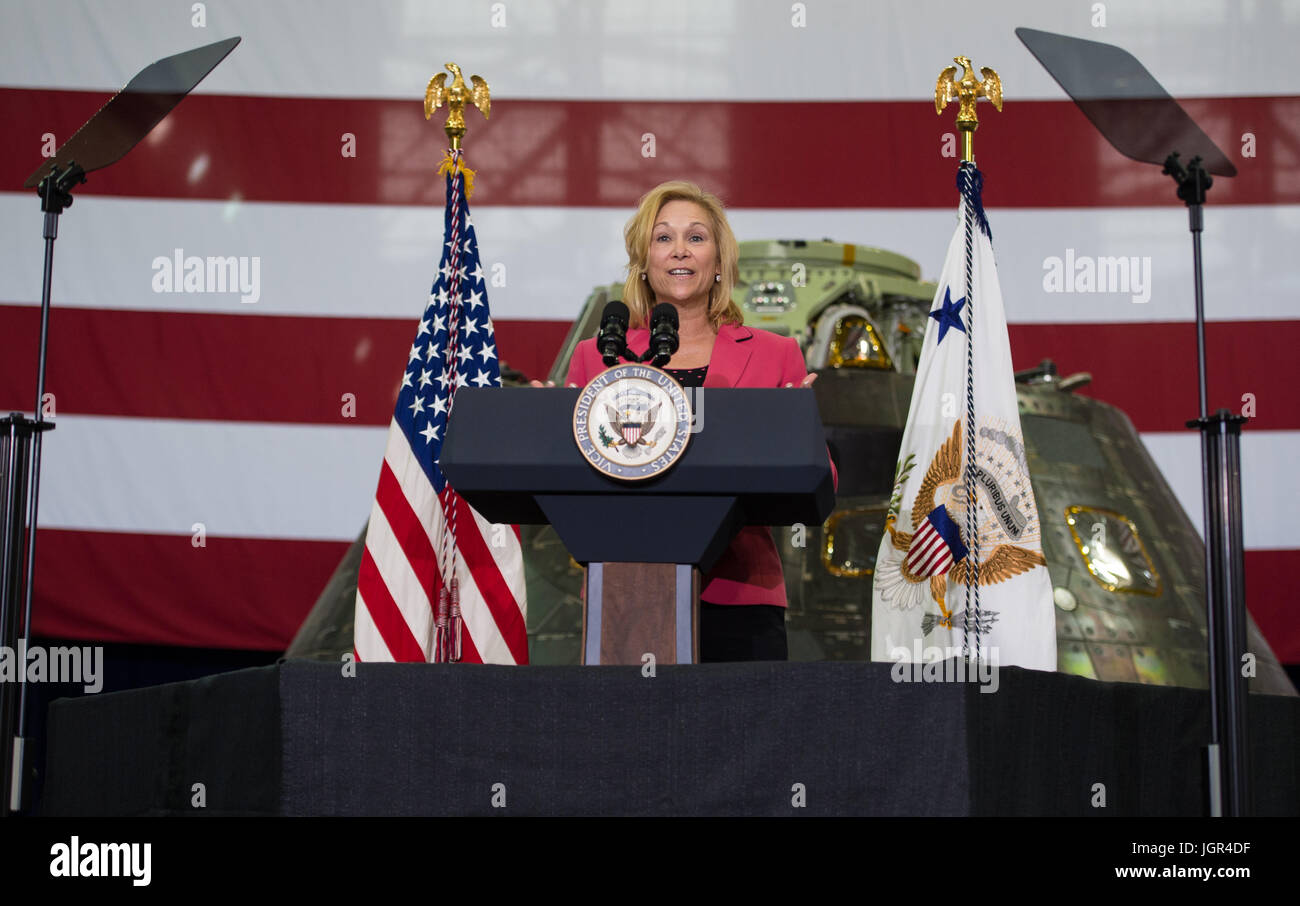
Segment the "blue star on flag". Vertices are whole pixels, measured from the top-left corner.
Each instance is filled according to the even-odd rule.
[[[966,301],[964,297],[953,303],[950,296],[950,288],[946,286],[941,309],[929,312],[929,317],[935,319],[939,326],[938,344],[942,342],[950,328],[954,328],[964,333],[964,327],[958,314]]]

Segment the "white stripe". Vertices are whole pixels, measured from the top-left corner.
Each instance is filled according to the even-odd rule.
[[[391,662],[395,660],[372,619],[362,596],[358,592],[358,600],[355,608],[354,631],[354,646],[360,660],[364,662]]]
[[[386,429],[375,427],[339,427],[71,416],[61,416],[44,440],[39,525],[50,528],[190,534],[194,523],[202,523],[209,535],[353,541],[373,503]],[[1292,510],[1300,495],[1300,431],[1255,431],[1247,425],[1242,437],[1245,539],[1248,549],[1300,549],[1300,523]],[[1196,527],[1201,524],[1199,442],[1196,433],[1145,433],[1140,435]]]
[[[411,318],[413,322],[425,308],[443,241],[442,208],[276,204],[245,204],[230,209],[223,203],[85,197],[76,203],[77,225],[65,219],[56,255],[54,304],[73,307],[219,313]],[[492,275],[494,266],[504,266],[505,286],[487,286],[493,318],[572,319],[595,284],[615,280],[625,258],[620,235],[629,211],[555,208],[490,208],[473,211],[485,273]],[[27,195],[0,194],[0,302],[39,303],[42,261],[39,251],[39,212]],[[155,293],[153,287],[155,258],[173,259],[178,247],[186,257],[241,257],[258,260],[260,298],[254,303],[240,302],[241,293]],[[22,231],[31,224],[35,240]]]
[[[1300,432],[1254,431],[1246,424],[1241,439],[1241,471],[1244,545],[1249,549],[1300,549],[1300,522],[1295,506],[1300,499],[1300,471],[1296,468],[1300,457]],[[1202,529],[1201,459],[1199,433],[1190,430],[1184,433],[1142,433],[1141,438],[1198,531]]]
[[[935,78],[957,49],[978,54],[972,62],[999,70],[1009,98],[1060,97],[1062,93],[1013,34],[1018,24],[1120,45],[1135,53],[1174,95],[1274,94],[1293,87],[1291,38],[1300,20],[1295,1],[1253,3],[1108,0],[1099,24],[1095,4],[1003,0],[974,18],[963,0],[826,0],[798,5],[786,2],[758,4],[736,0],[662,0],[653,4],[556,0],[503,3],[319,0],[308,5],[262,0],[230,0],[206,4],[205,27],[195,28],[192,4],[144,0],[105,3],[86,0],[44,0],[0,6],[0,31],[8,39],[0,64],[0,84],[118,89],[130,75],[158,57],[237,34],[244,42],[199,88],[202,92],[419,98],[442,58],[431,47],[451,48],[468,75],[482,72],[497,97],[643,98],[650,89],[663,98],[680,99],[836,99],[932,97]]]
[[[398,609],[411,634],[422,649],[427,662],[432,648],[433,609],[427,591],[412,568],[380,506],[376,503],[372,511],[365,544],[377,568],[380,578]]]
[[[44,527],[189,535],[200,522],[208,534],[219,536],[353,540],[375,492],[380,429],[74,416],[62,416],[44,442],[39,524]],[[1300,453],[1300,431],[1251,431],[1248,425],[1242,439],[1245,537],[1248,548],[1300,548],[1300,526],[1290,508],[1300,496],[1300,479],[1293,465]],[[1201,525],[1198,436],[1190,433],[1146,433],[1141,436],[1194,524]],[[490,523],[479,527],[490,538]],[[409,498],[414,492],[408,484],[403,487]]]
[[[86,197],[63,220],[55,262],[54,305],[87,308],[415,319],[425,307],[442,241],[442,209],[335,205],[245,204],[228,217],[225,203]],[[990,211],[1001,283],[1009,322],[1109,323],[1193,320],[1190,243],[1180,207],[1155,208],[1022,209]],[[621,232],[631,210],[552,207],[486,207],[473,210],[485,274],[502,265],[505,285],[487,287],[494,319],[573,319],[594,286],[622,281],[626,259]],[[1294,319],[1300,291],[1300,269],[1282,266],[1300,245],[1300,206],[1217,206],[1208,212],[1204,243],[1206,310],[1210,320]],[[916,259],[931,280],[938,275],[956,209],[733,210],[728,214],[739,239],[822,237],[889,249]],[[38,304],[41,284],[38,211],[30,195],[0,194],[0,302]],[[256,303],[241,303],[239,294],[154,293],[155,258],[172,258],[177,247],[187,256],[244,256],[259,259],[260,297]],[[1076,256],[1150,259],[1151,301],[1135,304],[1132,293],[1052,293],[1044,290],[1045,262],[1073,250]]]
[[[1101,323],[1194,320],[1190,241],[1182,208],[992,209],[988,210],[1007,320],[1011,323]],[[1300,297],[1300,269],[1277,267],[1277,261],[1289,260],[1300,241],[1300,206],[1224,206],[1207,213],[1203,240],[1206,314],[1210,320],[1294,319],[1297,315],[1295,299]],[[956,217],[955,210],[730,210],[729,219],[739,239],[824,237],[889,249],[918,261],[927,279],[938,278]],[[1150,259],[1151,298],[1145,303],[1133,302],[1134,292],[1055,293],[1043,288],[1050,258],[1060,258],[1062,269],[1072,248],[1077,271],[1081,256]]]
[[[200,522],[207,535],[353,541],[371,508],[384,441],[382,428],[114,418],[80,415],[57,417],[55,430],[44,436],[38,525],[46,527],[189,535]]]

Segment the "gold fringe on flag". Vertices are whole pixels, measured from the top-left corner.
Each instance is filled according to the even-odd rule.
[[[447,149],[437,171],[439,176],[454,172],[453,169],[459,165],[459,172],[465,176],[465,196],[467,200],[471,197],[474,189],[474,178],[477,172],[453,158],[452,150]]]

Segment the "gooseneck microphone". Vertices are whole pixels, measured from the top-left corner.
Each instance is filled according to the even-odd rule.
[[[608,303],[603,310],[600,327],[597,337],[597,345],[605,365],[610,368],[618,363],[620,357],[633,358],[628,350],[626,337],[629,321],[629,310],[626,304],[616,300]]]
[[[651,313],[650,322],[650,340],[647,352],[640,358],[644,363],[648,358],[654,367],[663,367],[679,347],[679,319],[677,310],[672,304],[664,302],[655,306]]]

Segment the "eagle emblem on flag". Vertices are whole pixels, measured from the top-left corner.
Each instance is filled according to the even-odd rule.
[[[964,586],[970,566],[969,551],[958,524],[965,511],[962,483],[962,424],[956,420],[950,437],[941,445],[929,465],[911,508],[912,532],[899,531],[897,524],[904,510],[891,510],[885,523],[890,543],[898,557],[880,564],[881,579],[889,584],[889,596],[900,610],[922,605],[927,590],[939,613],[924,613],[922,617],[923,636],[936,626],[963,629],[965,621],[963,614],[953,614],[945,604],[948,581]],[[1010,543],[1005,532],[995,529],[1001,543],[979,545],[990,553],[979,561],[978,584],[982,586],[997,584],[1046,563],[1042,554]],[[985,612],[980,615],[981,629],[996,619],[996,613]],[[898,476],[897,487],[902,488],[911,467],[910,463]],[[949,507],[962,511],[955,520]],[[949,499],[940,502],[941,493]]]

